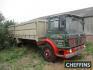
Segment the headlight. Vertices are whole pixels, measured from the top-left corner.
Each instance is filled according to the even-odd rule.
[[[72,49],[70,49],[69,52],[72,53]]]
[[[84,44],[84,49],[86,47]]]

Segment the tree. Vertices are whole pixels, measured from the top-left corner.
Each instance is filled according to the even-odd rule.
[[[1,12],[0,14],[0,21],[1,23],[4,19],[5,21],[5,18],[2,14]]]
[[[9,37],[8,26],[15,24],[15,22],[11,20],[7,20],[7,22],[2,14],[0,14],[0,49],[11,47],[13,43],[12,42],[14,41],[10,38]]]

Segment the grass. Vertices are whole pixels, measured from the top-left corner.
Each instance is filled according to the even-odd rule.
[[[39,48],[38,49],[35,45],[34,47],[30,47],[28,51],[29,51],[27,54],[29,53],[31,56],[30,57],[31,61],[28,66],[27,64],[25,67],[26,68],[34,68],[31,70],[35,69],[33,70],[43,70],[44,65],[48,64],[47,63],[43,58],[40,53]],[[24,67],[24,66],[23,65],[23,67]]]
[[[6,49],[1,51],[0,52],[0,70],[43,70],[44,65],[47,63],[41,56],[39,52],[38,50],[37,52],[38,49],[31,47],[32,48],[23,47],[19,47],[21,48],[17,47],[15,48]],[[8,69],[9,68],[11,69]]]
[[[90,54],[93,54],[93,43],[91,42],[86,42],[86,46],[85,51]]]
[[[47,63],[40,54],[41,53],[37,50],[39,49],[34,46],[33,48],[30,44],[30,48],[25,48],[28,46],[24,47],[20,47],[19,49],[19,47],[7,49],[0,51],[0,70],[43,70],[43,68]],[[84,50],[90,54],[92,54],[93,52],[93,43],[89,42],[86,42],[86,46],[88,47],[84,48],[86,49]],[[79,60],[83,59],[83,56],[81,56],[77,59]]]
[[[16,59],[21,58],[22,54],[23,56],[24,54],[25,53],[27,49],[25,48],[11,48],[7,49],[0,51],[0,63],[3,62],[14,62]]]

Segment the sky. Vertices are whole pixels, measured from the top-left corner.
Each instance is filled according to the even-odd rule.
[[[0,12],[4,15],[7,20],[13,20],[19,23],[22,22],[28,21],[39,17],[50,15],[60,13],[71,11],[75,10],[89,7],[93,7],[93,0],[0,0]]]

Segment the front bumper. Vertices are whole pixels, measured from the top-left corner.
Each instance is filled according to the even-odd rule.
[[[58,55],[58,57],[69,58],[73,57],[77,55],[79,55],[84,51],[85,45],[82,46],[84,47],[77,49],[79,50],[77,50],[73,52],[71,52],[67,54],[62,55]],[[80,45],[80,47],[81,47],[81,46]]]
[[[67,54],[62,57],[66,58],[70,58],[74,56],[79,55],[84,51],[84,47],[83,49],[79,49],[78,51],[70,53],[71,54]]]

